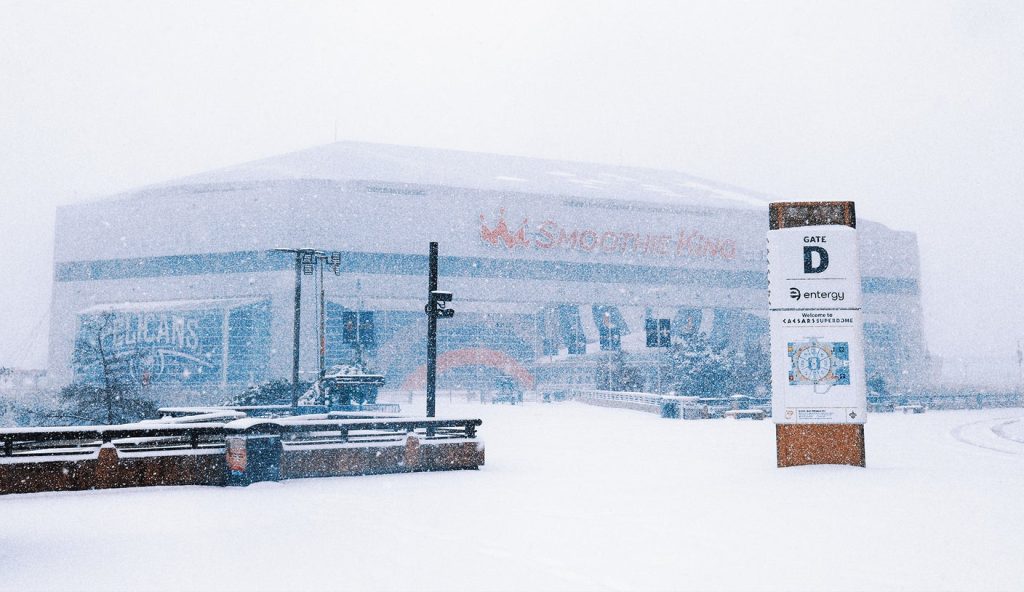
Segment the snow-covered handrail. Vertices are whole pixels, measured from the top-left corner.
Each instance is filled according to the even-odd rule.
[[[160,407],[157,412],[164,416],[181,417],[185,417],[215,412],[225,412],[230,411],[243,413],[254,411],[278,411],[282,412],[292,410],[291,405],[244,405],[240,406],[208,406],[186,407]]]
[[[579,389],[571,391],[571,398],[582,403],[599,406],[619,408],[660,414],[664,417],[678,417],[682,416],[691,417],[699,413],[707,415],[697,410],[701,407],[698,397],[667,395],[640,392],[595,390],[591,389]]]
[[[1,458],[63,455],[90,455],[107,443],[126,450],[169,451],[182,449],[223,448],[227,436],[257,434],[277,434],[286,443],[297,446],[312,443],[363,441],[400,441],[410,432],[428,439],[473,439],[482,421],[478,419],[397,418],[332,419],[320,415],[304,420],[301,416],[276,420],[257,418],[235,419],[226,423],[192,423],[178,424],[147,422],[112,426],[24,428],[0,429]]]
[[[676,401],[682,403],[696,403],[699,398],[691,396],[684,396],[666,395],[642,392],[628,391],[616,391],[583,389],[572,391],[572,398],[577,399],[590,399],[612,401],[625,401],[629,402],[653,405],[659,405],[665,401]]]

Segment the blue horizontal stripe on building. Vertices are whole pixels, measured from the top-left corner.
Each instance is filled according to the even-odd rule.
[[[694,269],[621,264],[561,262],[460,257],[440,257],[439,268],[441,275],[532,280],[568,280],[582,282],[613,283],[690,284],[730,288],[767,289],[767,276],[763,272]],[[265,251],[242,251],[238,252],[165,256],[109,260],[62,262],[55,265],[55,281],[62,282],[235,273],[270,272],[294,269],[294,254]],[[350,252],[342,252],[341,272],[376,274],[421,276],[426,274],[428,259],[426,255]],[[864,293],[918,294],[918,281],[911,278],[864,277],[862,283]]]

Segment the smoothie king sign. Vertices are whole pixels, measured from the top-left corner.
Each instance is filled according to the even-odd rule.
[[[479,215],[480,228],[479,235],[482,241],[490,246],[507,250],[526,249],[543,251],[564,250],[588,254],[608,254],[639,255],[657,258],[687,257],[692,258],[731,261],[737,258],[737,245],[734,239],[704,234],[701,230],[692,228],[680,228],[670,233],[663,233],[644,228],[615,229],[587,223],[585,219],[580,222],[568,223],[552,218],[532,221],[528,218],[516,218],[510,226],[505,210],[501,209],[496,216]]]
[[[768,231],[769,299],[771,339],[773,417],[777,423],[864,423],[866,414],[866,393],[862,329],[861,286],[856,229],[846,226],[828,225],[787,228]]]

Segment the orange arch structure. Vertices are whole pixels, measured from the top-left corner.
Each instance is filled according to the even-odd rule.
[[[525,367],[513,358],[502,352],[490,349],[476,348],[469,348],[445,352],[437,357],[437,371],[438,375],[455,368],[470,366],[485,366],[497,369],[517,380],[526,389],[533,389],[536,379],[529,373]],[[401,390],[418,390],[426,387],[426,366],[423,365],[408,375],[401,385]]]

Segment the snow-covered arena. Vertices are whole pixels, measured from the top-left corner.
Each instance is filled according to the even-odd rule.
[[[388,388],[399,389],[414,377],[425,359],[427,244],[439,240],[441,288],[454,292],[455,318],[440,323],[439,352],[447,362],[440,385],[471,387],[492,383],[498,374],[514,375],[528,388],[555,388],[561,385],[613,388],[613,364],[620,378],[627,367],[632,390],[666,391],[658,373],[666,343],[700,331],[737,354],[767,347],[765,248],[768,196],[674,172],[407,147],[343,142],[205,173],[57,210],[49,373],[59,385],[88,370],[74,367],[74,349],[83,322],[111,312],[110,347],[142,354],[141,377],[162,402],[211,402],[255,382],[291,377],[295,257],[274,248],[316,248],[335,255],[336,272],[325,279],[327,364],[350,362],[357,353],[387,377]],[[922,336],[917,245],[915,235],[859,219],[868,374],[883,374],[890,387],[910,384],[927,374]],[[312,378],[317,366],[314,276],[303,276],[302,376]]]

